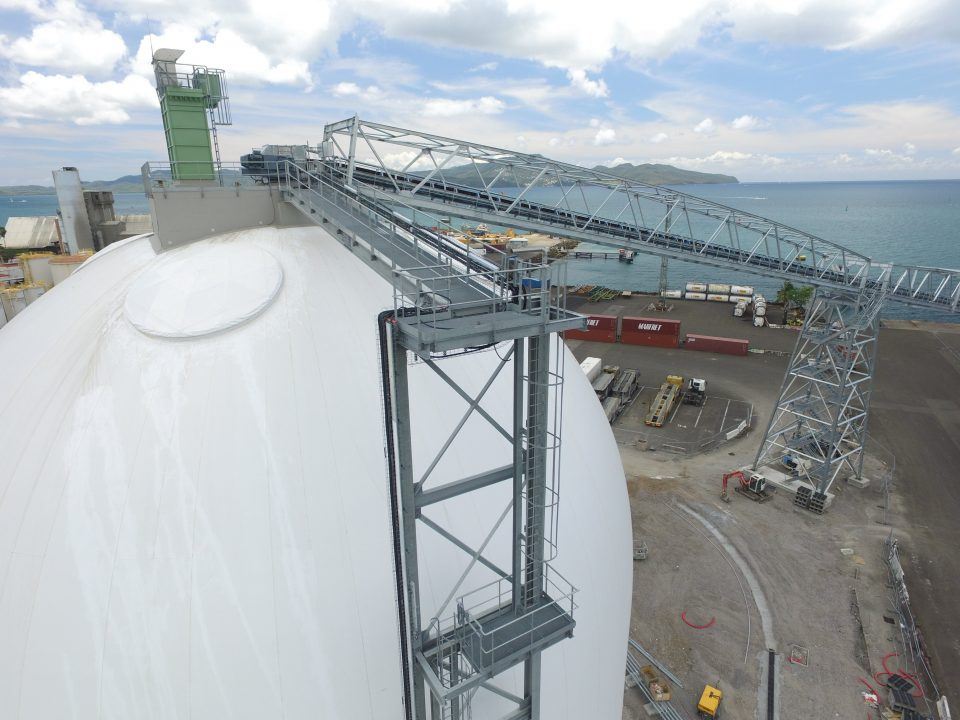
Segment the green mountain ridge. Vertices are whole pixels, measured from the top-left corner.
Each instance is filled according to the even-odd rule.
[[[639,164],[623,163],[612,168],[598,164],[592,169],[627,179],[653,185],[739,183],[738,179],[730,175],[691,171],[664,164]],[[123,192],[143,192],[141,175],[124,175],[113,180],[102,180],[83,182],[84,190]],[[476,187],[480,186],[476,168],[470,164],[442,170],[444,178],[450,182]],[[19,195],[47,195],[56,193],[54,187],[37,185],[0,186],[0,197]],[[517,181],[523,183],[528,182],[536,176],[534,172],[520,170],[516,174],[503,172],[494,187],[516,186]],[[485,183],[493,180],[499,171],[499,167],[488,165],[480,168]],[[556,184],[555,180],[545,178],[541,183],[547,186]]]
[[[622,178],[653,185],[739,183],[735,176],[686,170],[665,164],[639,164],[623,163],[612,168],[602,165],[597,165],[592,169]],[[512,187],[529,182],[535,178],[537,173],[531,170],[505,171],[501,173],[499,165],[467,165],[445,168],[442,172],[444,178],[449,182],[478,188],[481,184],[478,174],[478,167],[484,183],[495,181],[492,187]],[[539,183],[544,186],[556,185],[558,181],[546,175]],[[425,175],[430,171],[422,171],[416,174]]]

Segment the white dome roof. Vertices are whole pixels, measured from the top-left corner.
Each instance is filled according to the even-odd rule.
[[[328,718],[389,720],[403,716],[375,316],[393,302],[389,285],[320,228],[256,229],[204,240],[157,257],[147,237],[132,238],[99,254],[0,331],[3,366],[0,411],[0,717],[13,720]],[[619,720],[632,579],[629,506],[618,451],[599,404],[571,356],[567,358],[558,569],[579,588],[576,635],[545,652],[543,662],[543,718]],[[466,405],[423,365],[411,368],[414,442],[421,468],[458,420]],[[424,510],[476,548],[507,501],[507,487],[495,487]],[[474,417],[433,474],[428,486],[485,470],[508,445],[482,421]],[[425,618],[437,607],[470,558],[424,528],[421,565]],[[477,391],[499,360],[492,351],[442,361],[446,371]],[[509,372],[504,372],[483,402],[505,424],[511,416]],[[506,544],[497,538],[490,553],[509,567]],[[474,700],[474,718],[484,702],[501,702],[483,691]],[[515,693],[523,687],[517,674],[500,683]],[[240,259],[229,268],[217,264],[225,251]]]

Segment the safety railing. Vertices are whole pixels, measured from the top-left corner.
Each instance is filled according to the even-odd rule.
[[[450,688],[499,663],[531,649],[550,637],[552,633],[568,631],[571,627],[577,605],[574,598],[578,590],[549,564],[545,562],[544,567],[541,602],[503,622],[487,622],[492,618],[513,613],[512,604],[512,583],[510,579],[497,579],[460,597],[457,601],[455,613],[443,619],[433,618],[427,631],[431,639],[438,639],[441,643],[433,660],[434,664],[447,665],[457,655],[461,656],[455,674],[440,675],[441,684]]]

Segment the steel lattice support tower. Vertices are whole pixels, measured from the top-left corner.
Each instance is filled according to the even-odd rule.
[[[753,467],[779,462],[785,454],[800,461],[801,471],[820,494],[826,493],[841,472],[859,478],[861,474],[872,384],[875,370],[880,308],[883,298],[882,293],[862,293],[821,289],[816,292],[790,361],[781,390]]]

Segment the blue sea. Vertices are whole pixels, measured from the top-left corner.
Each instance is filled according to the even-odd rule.
[[[676,189],[738,209],[761,215],[830,240],[879,260],[960,269],[960,180],[943,181],[758,183],[678,186]],[[619,289],[654,291],[658,285],[659,258],[639,255],[631,266],[612,260],[569,260],[568,279],[571,284],[598,284]],[[723,271],[672,261],[669,268],[669,288],[680,289],[688,282],[717,282],[750,285],[771,296],[780,283],[751,275]],[[55,195],[0,197],[0,226],[8,216],[56,214],[57,205]],[[115,208],[118,214],[149,212],[147,199],[140,193],[116,193]],[[915,308],[903,308],[892,302],[885,311],[886,316],[957,321],[957,318]],[[557,202],[558,190],[543,187],[529,199]],[[592,249],[583,244],[580,249]]]

